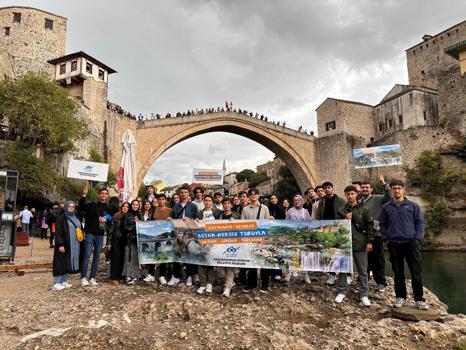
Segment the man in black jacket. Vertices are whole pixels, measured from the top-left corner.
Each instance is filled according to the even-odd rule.
[[[81,263],[81,286],[97,285],[96,278],[99,263],[100,255],[102,249],[104,236],[111,219],[111,212],[107,202],[109,195],[107,188],[101,188],[98,195],[99,199],[98,202],[86,202],[86,198],[88,193],[88,188],[86,185],[83,190],[83,194],[79,202],[79,213],[84,218],[85,224],[84,229],[86,236],[84,244],[84,252]],[[86,279],[90,257],[93,253],[93,259],[91,268],[90,279],[89,281]]]

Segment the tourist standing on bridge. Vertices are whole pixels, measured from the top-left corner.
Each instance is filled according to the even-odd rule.
[[[358,275],[358,291],[362,305],[368,307],[371,305],[368,295],[369,290],[368,283],[367,260],[367,253],[372,251],[372,244],[374,235],[373,226],[373,218],[370,216],[368,208],[358,201],[358,192],[355,186],[349,185],[344,190],[347,201],[345,207],[346,219],[351,220],[352,252],[354,264],[356,266]],[[340,273],[338,277],[338,294],[335,299],[336,304],[342,303],[348,292],[348,280],[346,274]]]
[[[373,250],[368,253],[368,273],[373,272],[373,277],[377,285],[377,291],[384,292],[387,285],[385,275],[385,261],[382,237],[380,232],[379,221],[382,206],[391,199],[390,187],[385,181],[384,177],[381,174],[378,179],[384,188],[384,195],[373,195],[372,192],[373,191],[372,186],[368,181],[362,181],[361,185],[362,197],[361,202],[369,209],[369,213],[374,220],[374,230],[375,236],[373,242]]]
[[[248,220],[271,219],[270,214],[267,206],[260,203],[259,198],[259,190],[254,188],[253,189],[249,189],[248,193],[250,201],[250,204],[244,208],[242,214],[241,219]],[[257,268],[246,268],[246,286],[243,290],[244,293],[247,293],[253,289],[257,288]],[[272,275],[274,270],[268,269],[260,269],[261,279],[263,283],[260,289],[260,293],[268,293],[268,280],[270,275]]]
[[[142,221],[142,217],[140,211],[140,205],[138,200],[133,200],[130,205],[129,212],[124,215],[122,221],[122,227],[125,240],[124,263],[122,275],[125,276],[126,283],[130,285],[135,284],[142,274],[139,266],[137,242],[137,234],[136,225],[138,221]]]
[[[108,188],[101,188],[98,193],[99,200],[96,202],[87,202],[86,198],[88,194],[88,186],[86,185],[83,190],[83,193],[78,205],[79,214],[84,218],[85,224],[84,228],[86,234],[86,238],[84,242],[84,253],[82,257],[81,268],[81,286],[98,285],[96,279],[103,242],[104,236],[111,223],[111,211],[107,203],[109,196]],[[89,282],[87,279],[88,266],[91,254],[93,255],[90,277]]]
[[[56,231],[53,261],[53,285],[52,290],[57,291],[73,286],[68,283],[69,274],[78,272],[80,267],[79,265],[80,251],[80,243],[77,236],[77,231],[82,229],[82,225],[79,219],[75,214],[76,204],[72,201],[67,201],[65,204],[65,212],[56,219]]]
[[[410,271],[414,298],[417,308],[423,310],[427,310],[428,306],[423,297],[423,285],[421,276],[422,272],[422,260],[420,248],[424,235],[424,220],[422,211],[418,205],[404,197],[405,191],[405,187],[404,182],[397,180],[390,181],[390,188],[392,195],[392,199],[382,207],[379,223],[383,241],[387,244],[394,274],[394,278],[396,299],[394,307],[398,308],[403,306],[406,302],[407,293],[405,280],[404,267],[405,259]]]

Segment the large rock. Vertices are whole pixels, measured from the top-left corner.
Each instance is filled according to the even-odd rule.
[[[394,317],[406,320],[415,321],[423,321],[421,320],[427,321],[436,320],[440,319],[440,310],[436,309],[420,310],[413,306],[406,305],[400,308],[392,308],[391,312]]]

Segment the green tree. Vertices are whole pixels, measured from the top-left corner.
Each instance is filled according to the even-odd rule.
[[[279,170],[279,175],[281,178],[276,184],[274,188],[274,192],[280,199],[291,198],[295,195],[301,193],[300,189],[297,182],[289,168],[284,164]]]
[[[261,183],[265,181],[270,180],[270,178],[265,172],[262,172],[258,173],[254,173],[248,181],[249,181],[249,187],[251,188],[255,187]]]
[[[238,173],[237,172],[236,178],[238,182],[243,182],[247,180],[249,181],[255,174],[255,173],[253,170],[249,169],[245,169]]]
[[[18,80],[11,80],[7,79],[0,82],[0,117],[2,122],[8,121],[9,128],[19,137],[22,146],[28,144],[32,151],[36,144],[40,143],[45,154],[59,153],[74,150],[75,141],[85,138],[87,131],[86,122],[75,117],[79,106],[77,101],[70,96],[67,91],[50,80],[45,74],[28,73]]]

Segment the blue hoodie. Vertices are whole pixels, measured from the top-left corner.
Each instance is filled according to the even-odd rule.
[[[419,242],[423,240],[424,236],[424,220],[422,212],[419,206],[415,203],[405,198],[399,206],[391,200],[382,207],[379,220],[380,230],[383,240],[388,243],[403,243],[415,240]]]

